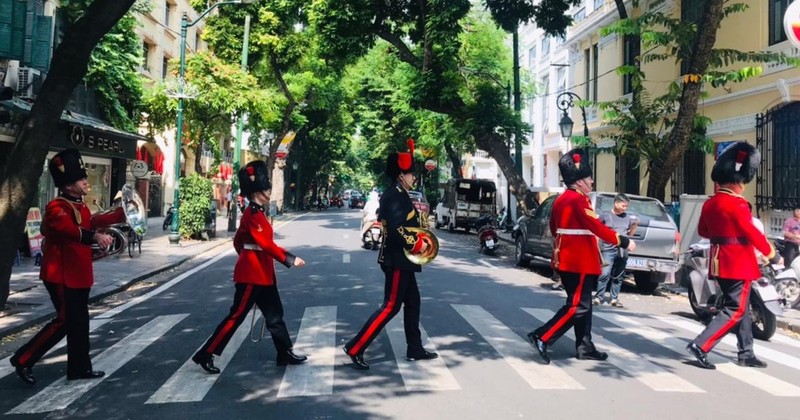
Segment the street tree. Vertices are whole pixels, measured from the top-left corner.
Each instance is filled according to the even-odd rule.
[[[643,160],[647,167],[648,180],[647,195],[664,201],[666,186],[687,149],[694,148],[709,150],[710,145],[703,134],[711,122],[708,118],[697,113],[699,100],[704,96],[704,85],[715,88],[731,83],[738,83],[760,75],[763,69],[754,63],[800,64],[800,60],[779,53],[763,52],[744,52],[727,48],[715,48],[717,33],[725,16],[745,11],[749,6],[741,3],[729,3],[723,0],[707,0],[690,3],[696,10],[697,20],[684,20],[665,13],[656,7],[664,0],[651,4],[643,11],[638,0],[632,1],[632,6],[640,10],[635,17],[629,17],[622,1],[615,0],[621,20],[601,30],[603,36],[613,34],[629,38],[636,51],[647,51],[638,55],[634,63],[620,66],[616,73],[630,78],[633,92],[631,99],[624,98],[600,104],[606,125],[615,127],[615,131],[603,136],[615,140],[614,152],[621,155],[631,154]],[[686,64],[687,71],[669,85],[666,92],[655,95],[647,89],[647,79],[642,65],[670,61]]]
[[[211,151],[219,160],[224,140],[230,138],[231,126],[241,115],[247,115],[246,126],[251,133],[259,133],[276,122],[280,117],[277,92],[261,87],[255,77],[242,71],[238,66],[227,64],[209,52],[201,52],[191,56],[186,60],[185,71],[185,79],[197,94],[194,98],[184,100],[184,134],[183,143],[195,151],[195,172],[203,173],[200,160],[203,150]],[[175,128],[177,111],[177,98],[173,97],[172,86],[169,81],[155,85],[147,91],[144,100],[147,126],[152,133]],[[173,71],[178,63],[172,62]]]
[[[509,133],[518,132],[519,117],[508,118],[507,103],[502,86],[490,86],[475,74],[465,69],[459,54],[463,41],[461,36],[467,30],[465,20],[473,4],[466,0],[418,2],[374,0],[342,1],[318,0],[310,6],[309,23],[324,40],[321,44],[322,54],[332,65],[351,63],[368,52],[380,40],[391,45],[392,53],[410,68],[412,76],[408,81],[410,106],[450,116],[458,122],[453,126],[469,128],[469,136],[477,148],[483,150],[498,163],[499,167],[509,181],[519,202],[526,203],[529,190],[521,174],[516,169],[510,156]],[[487,1],[485,4],[504,28],[513,27],[510,23],[534,21],[549,34],[561,34],[572,19],[563,13],[580,0],[544,0],[535,5],[528,1]],[[477,86],[473,97],[465,97],[466,78],[474,77]]]
[[[40,92],[23,124],[10,153],[0,160],[0,216],[0,236],[10,240],[0,241],[0,308],[4,308],[8,297],[12,264],[17,250],[20,233],[24,231],[27,212],[33,203],[49,146],[50,139],[55,135],[63,111],[75,87],[85,78],[92,51],[99,42],[130,9],[136,0],[95,0],[88,5],[80,17],[64,28],[64,38],[54,52],[47,77],[44,81]]]

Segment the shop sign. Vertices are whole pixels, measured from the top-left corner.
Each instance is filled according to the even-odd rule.
[[[75,125],[69,125],[68,143],[67,147],[73,147],[83,151],[98,155],[117,158],[135,159],[136,147],[136,142],[132,139],[128,139],[111,132],[96,130],[91,128]]]
[[[281,142],[275,154],[275,159],[285,159],[289,153],[289,149],[295,137],[296,133],[293,131],[289,131],[284,137]]]
[[[130,166],[131,174],[138,179],[142,178],[146,176],[148,172],[148,167],[147,163],[141,160],[135,160],[130,162]]]
[[[784,16],[784,30],[788,39],[793,46],[800,48],[800,2],[796,1],[788,6]]]
[[[29,241],[30,255],[35,256],[41,253],[41,248],[43,237],[41,230],[42,215],[40,209],[36,207],[30,208],[26,220],[26,231]]]

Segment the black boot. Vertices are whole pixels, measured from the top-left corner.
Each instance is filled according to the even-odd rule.
[[[99,371],[90,370],[77,374],[67,374],[67,380],[90,379],[94,379],[102,377],[105,375],[105,371]]]
[[[700,367],[707,369],[716,369],[715,365],[708,361],[707,357],[707,353],[701,349],[692,341],[686,348],[687,352],[691,355],[695,357]]]
[[[12,359],[11,364],[15,367],[15,371],[18,377],[24,382],[30,385],[34,385],[36,383],[36,379],[33,375],[32,370],[30,367],[21,366]]]
[[[737,363],[741,366],[746,367],[767,368],[767,363],[761,360],[754,356],[749,358],[743,359],[739,359]]]
[[[577,352],[575,357],[579,360],[593,360],[602,361],[607,360],[608,356],[607,352],[602,352],[595,350],[587,352]]]
[[[197,364],[207,372],[211,374],[218,374],[222,371],[214,365],[213,360],[213,355],[210,354],[203,351],[199,351],[192,357],[192,361]]]
[[[529,340],[533,346],[539,354],[543,360],[545,364],[550,364],[550,359],[547,353],[547,344],[534,332],[530,332],[527,336]]]
[[[349,350],[345,347],[343,347],[344,352],[351,359],[352,363],[352,367],[357,370],[369,370],[369,365],[365,361],[363,357],[363,352],[355,355],[349,355]]]
[[[423,349],[421,353],[411,353],[407,352],[406,359],[410,361],[429,360],[438,358],[438,354],[434,352],[430,352]]]
[[[301,364],[305,362],[308,358],[304,355],[298,355],[293,352],[291,348],[283,353],[279,353],[276,362],[278,366],[295,365]]]

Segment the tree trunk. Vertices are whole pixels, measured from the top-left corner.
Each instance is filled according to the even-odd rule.
[[[666,153],[649,162],[648,196],[664,201],[666,186],[671,176],[688,147],[690,141],[702,86],[698,79],[689,80],[688,76],[703,75],[708,68],[710,56],[716,40],[718,28],[723,17],[723,8],[724,0],[707,0],[696,37],[696,41],[690,57],[688,74],[684,76],[683,87],[677,119],[667,142]]]
[[[490,157],[496,161],[502,172],[508,181],[511,189],[518,202],[519,205],[526,214],[531,210],[529,204],[534,202],[532,194],[520,172],[516,171],[515,163],[511,156],[509,147],[503,139],[497,136],[489,135],[476,138],[476,145],[482,150],[486,151]],[[511,208],[506,210],[510,212]]]
[[[461,161],[460,157],[449,142],[445,140],[444,145],[446,152],[447,157],[451,163],[451,176],[454,178],[459,178],[462,176],[461,171]]]
[[[100,40],[130,8],[136,0],[96,0],[87,9],[80,19],[68,29],[53,56],[48,75],[43,84],[40,93],[23,125],[10,154],[6,158],[6,163],[0,179],[0,237],[13,239],[0,242],[0,308],[4,308],[8,298],[12,265],[15,258],[18,245],[17,239],[24,230],[27,212],[33,201],[49,147],[49,141],[55,134],[62,113],[75,86],[80,83],[86,73],[91,52]]]

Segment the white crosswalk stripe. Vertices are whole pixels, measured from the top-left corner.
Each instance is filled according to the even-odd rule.
[[[10,365],[11,356],[10,356],[0,360],[0,379],[15,371],[14,367]],[[111,321],[111,319],[91,319],[90,322],[90,327],[89,329],[90,333],[94,331],[103,325]],[[46,356],[62,348],[66,345],[66,339],[63,339],[57,344],[49,351],[44,355]],[[43,363],[47,363],[46,359]]]
[[[484,338],[529,385],[535,389],[585,389],[579,382],[567,374],[565,370],[555,365],[545,365],[537,363],[534,359],[533,350],[526,340],[520,337],[482,308],[478,306],[453,304],[452,307]]]
[[[308,361],[304,364],[287,366],[278,394],[278,398],[332,394],[333,390],[335,355],[337,307],[333,306],[313,307],[306,308],[296,340],[293,347],[298,353],[310,355]]]
[[[417,362],[408,361],[405,357],[407,348],[403,324],[403,315],[401,311],[387,325],[386,329],[406,390],[411,391],[455,390],[461,387],[450,372],[442,356],[436,359]],[[436,347],[431,341],[425,329],[420,325],[422,343],[426,350],[436,352]]]
[[[153,404],[177,402],[194,402],[201,401],[213,386],[220,375],[209,374],[192,361],[190,357],[146,402],[146,404]],[[245,327],[246,321],[236,330],[221,356],[215,358],[215,366],[224,371],[233,356],[241,345],[250,335],[251,329]],[[260,315],[256,322],[257,324],[261,319]]]
[[[593,334],[594,341],[600,343],[612,353],[607,361],[638,380],[655,391],[666,392],[678,392],[701,393],[705,391],[649,361],[636,354],[621,347],[604,337],[600,338],[599,334]],[[522,308],[527,312],[542,322],[546,322],[554,315],[554,311],[541,309]]]
[[[116,343],[96,357],[93,361],[94,369],[105,371],[106,377],[94,380],[67,381],[64,377],[58,380],[40,392],[9,411],[7,414],[20,414],[39,413],[64,409],[94,387],[98,385],[147,347],[158,339],[189,314],[172,315],[158,316],[123,339]]]
[[[741,367],[731,363],[729,359],[723,358],[712,352],[709,356],[709,360],[717,365],[717,370],[740,381],[766,392],[776,396],[790,396],[795,397],[800,396],[800,387],[769,375],[756,369]],[[672,336],[666,333],[633,320],[626,316],[598,311],[593,315],[624,329],[629,333],[637,334],[687,358],[691,357],[683,350],[688,342]]]

